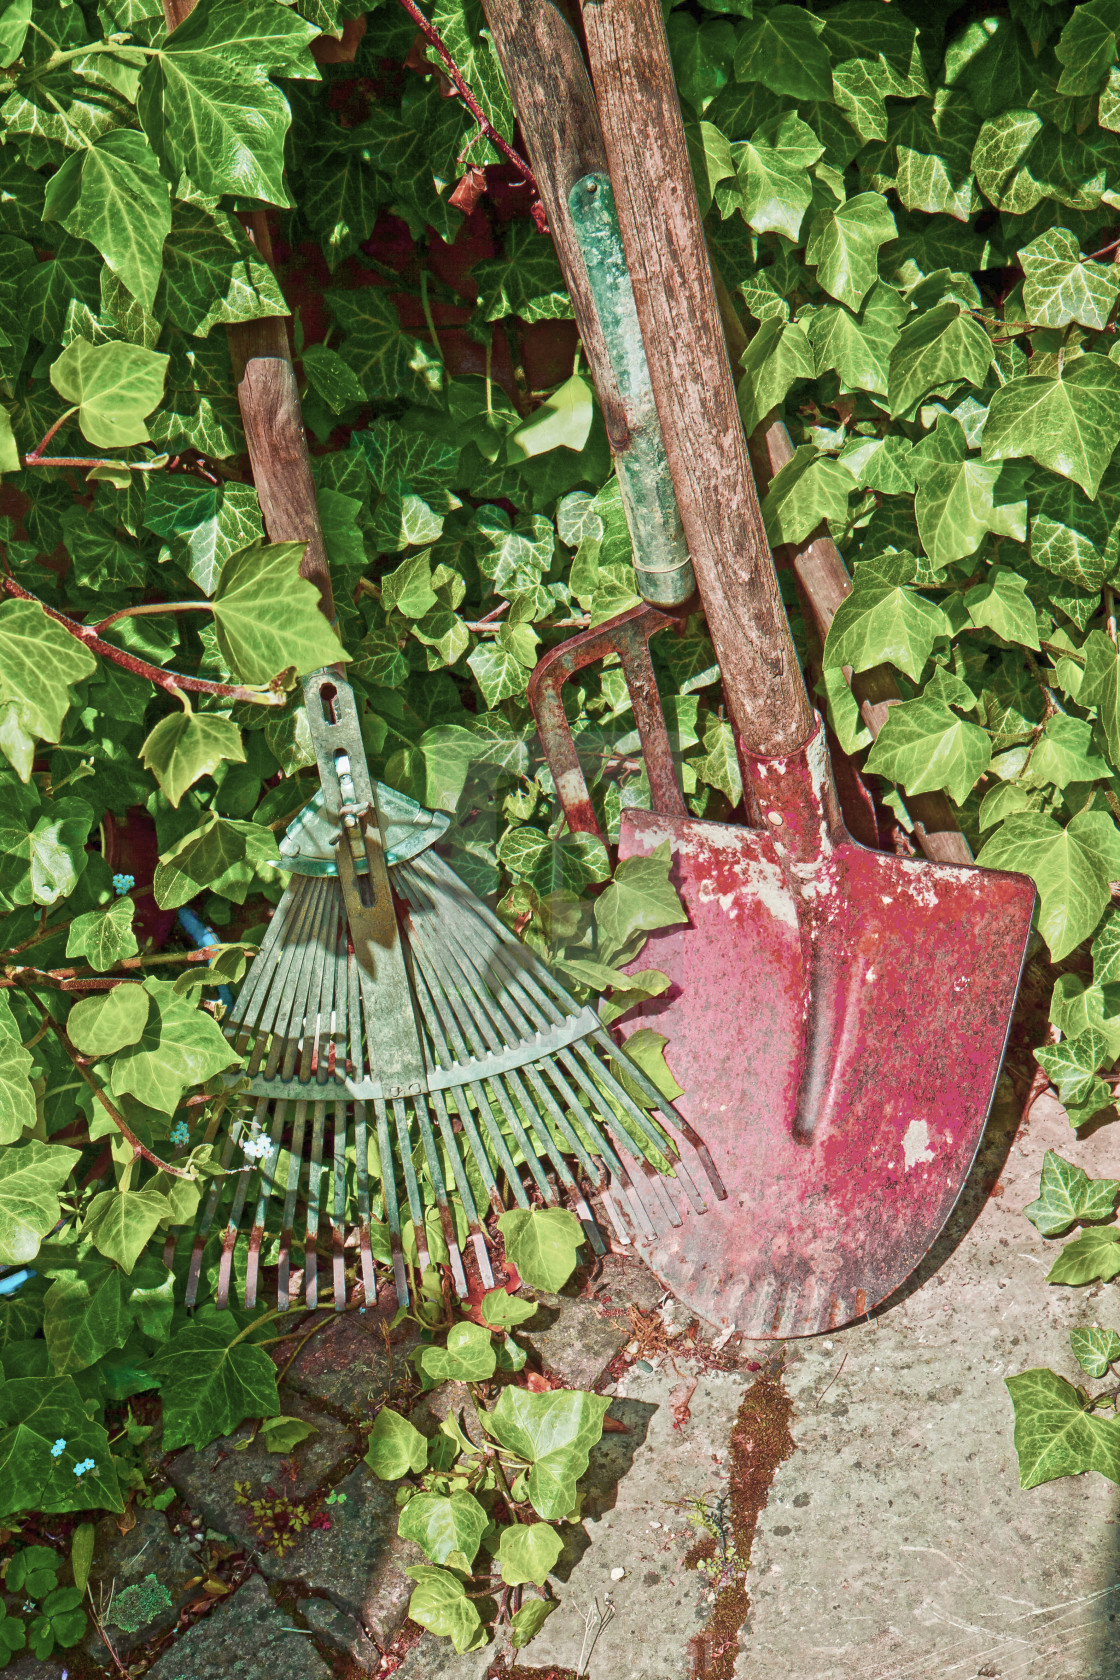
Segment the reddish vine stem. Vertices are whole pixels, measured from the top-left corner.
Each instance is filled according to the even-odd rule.
[[[75,408],[70,408],[64,412],[62,416],[54,422],[31,452],[25,459],[24,464],[40,464],[43,450],[74,412]]]
[[[403,7],[427,40],[437,51],[458,94],[473,116],[480,131],[510,162],[537,196],[537,201],[530,210],[534,221],[540,232],[547,232],[547,222],[535,176],[527,161],[499,134],[485,116],[478,102],[437,30],[423,15],[413,0],[399,0]]]
[[[276,690],[260,691],[233,684],[225,684],[166,671],[103,640],[93,627],[82,625],[43,602],[15,581],[10,575],[0,574],[0,585],[8,594],[39,606],[47,616],[59,624],[73,637],[95,653],[172,694],[184,690],[241,700],[258,705],[276,706],[286,704],[286,695]]]

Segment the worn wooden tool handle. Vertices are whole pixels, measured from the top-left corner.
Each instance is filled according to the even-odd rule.
[[[321,608],[331,622],[334,616],[331,582],[285,318],[269,317],[229,326],[227,332],[237,383],[237,395],[254,481],[268,537],[273,542],[303,541],[306,545],[299,573],[318,588]],[[272,252],[264,212],[241,217],[246,232],[271,266]],[[193,11],[196,0],[162,0],[167,29],[174,30]]]
[[[760,514],[704,240],[660,7],[654,0],[593,0],[583,11],[589,59],[623,239],[673,483],[730,710],[746,747],[757,754],[785,754],[804,744],[814,727]]]

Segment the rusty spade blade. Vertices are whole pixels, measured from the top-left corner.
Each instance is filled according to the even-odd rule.
[[[597,823],[559,699],[570,674],[609,649],[620,654],[645,755],[655,810],[622,813],[619,857],[643,857],[667,842],[688,923],[653,936],[632,966],[666,971],[671,988],[622,1023],[623,1033],[648,1025],[667,1035],[666,1059],[685,1092],[677,1106],[708,1147],[728,1196],[641,1250],[657,1275],[707,1322],[757,1338],[810,1334],[862,1316],[899,1286],[933,1243],[962,1189],[983,1130],[1004,1050],[1034,908],[1033,884],[1016,875],[884,855],[856,845],[842,824],[822,729],[804,690],[762,527],[723,342],[659,7],[642,0],[595,0],[582,13],[605,151],[664,446],[683,528],[737,735],[749,827],[691,819],[676,786],[649,657],[648,636],[673,620],[646,606],[552,651],[535,671],[529,694],[570,827],[595,831]],[[530,150],[541,104],[527,117],[520,103]],[[530,7],[534,29],[550,6]]]

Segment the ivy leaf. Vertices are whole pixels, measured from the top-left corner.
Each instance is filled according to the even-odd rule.
[[[583,449],[588,439],[594,414],[594,396],[590,385],[580,375],[573,375],[547,398],[508,439],[508,458],[512,461],[534,457],[561,446],[577,453]]]
[[[318,606],[318,590],[298,574],[305,546],[301,541],[276,544],[255,543],[234,553],[223,565],[213,603],[218,644],[224,658],[246,683],[266,684],[284,670],[295,669],[297,675],[350,659]]]
[[[1005,868],[1030,875],[1040,895],[1038,926],[1057,962],[1094,930],[1109,901],[1109,880],[1117,877],[1112,822],[1097,812],[1080,812],[1064,829],[1043,813],[1013,814],[987,842],[977,858],[987,867]]]
[[[123,1047],[138,1043],[150,1013],[151,999],[143,984],[126,982],[75,1003],[67,1020],[67,1033],[80,1053],[95,1058],[111,1055]]]
[[[558,1607],[559,1601],[537,1598],[525,1601],[510,1621],[510,1642],[513,1649],[522,1649],[537,1635],[550,1614]],[[746,4],[746,0],[732,0],[732,3]]]
[[[448,1570],[429,1565],[414,1565],[403,1571],[417,1583],[409,1602],[408,1614],[412,1620],[438,1637],[451,1639],[457,1652],[461,1654],[485,1644],[486,1636],[478,1610],[467,1596],[464,1582]]]
[[[1044,786],[1051,784],[1063,788],[1074,782],[1091,782],[1108,775],[1108,764],[1092,742],[1092,726],[1088,721],[1071,715],[1059,713],[1048,719],[1043,732],[1036,742],[1028,764],[1020,777],[1026,785]]]
[[[486,1381],[496,1370],[496,1359],[489,1331],[471,1322],[462,1322],[453,1326],[448,1335],[445,1347],[425,1347],[420,1350],[419,1363],[426,1377],[434,1383],[445,1380],[471,1382]]]
[[[1024,271],[1023,302],[1028,319],[1041,325],[1056,328],[1075,322],[1099,331],[1105,327],[1120,290],[1120,276],[1115,265],[1082,260],[1077,242],[1067,229],[1058,227],[1048,230],[1020,250],[1018,259]]]
[[[93,818],[92,807],[76,797],[51,800],[28,834],[24,834],[9,856],[26,858],[30,867],[25,882],[11,894],[15,902],[50,905],[72,892],[88,861],[85,846]]]
[[[139,1040],[113,1057],[110,1072],[110,1085],[114,1096],[130,1095],[159,1113],[173,1114],[185,1089],[200,1084],[240,1060],[209,1013],[179,998],[171,985],[148,980],[143,987],[151,999],[151,1010]]]
[[[536,1394],[524,1389],[506,1387],[484,1422],[498,1443],[531,1465],[527,1480],[528,1496],[535,1510],[548,1521],[568,1518],[577,1505],[577,1482],[587,1469],[590,1448],[601,1438],[604,1416],[611,1403],[610,1397],[570,1390],[557,1390]]]
[[[164,241],[170,231],[172,218],[167,183],[160,175],[158,160],[144,135],[133,129],[117,129],[99,138],[96,143],[70,155],[48,182],[42,220],[59,222],[70,234],[90,242],[128,291],[145,308],[151,309],[162,270]]]
[[[1117,35],[1120,30],[1120,17],[1112,0],[1087,0],[1087,4],[1079,5],[1066,21],[1055,49],[1055,55],[1064,66],[1058,85],[1059,92],[1064,95],[1095,93],[1117,57]]]
[[[171,1211],[167,1198],[154,1189],[128,1190],[113,1188],[94,1197],[87,1210],[83,1224],[83,1234],[89,1237],[99,1252],[112,1261],[126,1274],[131,1273],[152,1236]]]
[[[239,728],[229,719],[214,713],[201,714],[179,710],[159,720],[140,748],[142,764],[152,772],[173,808],[177,808],[184,793],[203,776],[212,774],[222,762],[245,763],[245,754]]]
[[[0,1124],[0,1146],[14,1143],[26,1129],[33,1128],[38,1120],[35,1092],[31,1082],[32,1056],[24,1047],[17,1033],[7,1030],[9,1024],[13,1025],[9,1009],[6,1021],[0,1016]]]
[[[547,1523],[531,1524],[515,1523],[502,1527],[497,1554],[502,1580],[507,1585],[517,1585],[529,1582],[541,1587],[565,1548],[560,1535]]]
[[[496,640],[487,640],[479,643],[466,661],[489,707],[494,707],[502,701],[526,692],[530,670],[516,653]]]
[[[1093,1327],[1072,1329],[1070,1336],[1072,1350],[1082,1368],[1089,1376],[1099,1379],[1106,1377],[1110,1367],[1120,1356],[1120,1335],[1113,1329],[1104,1330]]]
[[[901,322],[906,318],[907,308],[896,290],[882,281],[869,290],[858,315],[841,305],[828,305],[811,315],[805,330],[814,353],[818,375],[835,368],[847,387],[886,397],[889,365]],[[872,488],[893,490],[899,487],[872,484]],[[744,366],[754,344],[753,339],[744,357]],[[901,440],[888,436],[885,443],[896,444]],[[900,488],[912,488],[911,480]]]
[[[236,1314],[204,1305],[191,1320],[180,1327],[173,1340],[148,1366],[152,1374],[160,1379],[164,1445],[168,1452],[185,1445],[200,1448],[222,1435],[230,1434],[246,1417],[268,1417],[280,1412],[275,1367],[267,1353],[248,1340],[238,1340],[241,1328]]]
[[[705,728],[703,740],[707,755],[696,763],[696,773],[699,779],[721,791],[732,805],[737,805],[742,796],[742,784],[733,728],[729,720],[710,716]]]
[[[813,317],[808,338],[802,325],[771,317],[762,323],[741,357],[743,376],[738,385],[738,401],[745,431],[751,433],[770,410],[783,402],[790,389],[798,380],[815,378],[817,369],[813,354],[812,329],[818,317]]]
[[[418,1493],[406,1504],[399,1520],[398,1531],[402,1538],[414,1540],[433,1564],[443,1564],[453,1552],[460,1552],[470,1565],[474,1562],[482,1536],[490,1525],[490,1517],[478,1500],[468,1492],[457,1492],[447,1497],[429,1493]]]
[[[125,958],[136,955],[139,949],[132,923],[136,908],[131,898],[126,895],[116,899],[108,907],[78,916],[70,924],[66,949],[66,958],[82,958],[96,971],[102,972],[114,967]]]
[[[1043,1236],[1050,1237],[1063,1234],[1074,1222],[1104,1220],[1111,1217],[1120,1187],[1120,1181],[1105,1179],[1090,1180],[1084,1170],[1067,1161],[1049,1149],[1044,1156],[1038,1199],[1022,1210]]]
[[[775,93],[799,100],[819,100],[831,102],[833,95],[831,65],[828,50],[820,39],[821,24],[800,8],[779,4],[755,20],[740,39],[735,58],[734,73],[737,80],[761,83]]]
[[[163,248],[164,279],[167,315],[172,323],[191,335],[204,338],[215,326],[290,313],[275,277],[232,215],[220,212],[212,214],[193,204],[175,203],[170,233]]]
[[[420,553],[410,556],[392,572],[384,574],[381,580],[381,604],[388,610],[394,610],[411,619],[421,619],[439,604],[432,583],[431,551],[426,549]]]
[[[421,341],[402,331],[397,310],[383,293],[370,286],[351,291],[333,290],[325,294],[325,301],[345,337],[340,353],[356,375],[368,400],[404,399],[423,402],[441,389],[443,381],[442,364]]]
[[[917,699],[892,706],[867,760],[867,769],[902,784],[907,792],[913,794],[944,788],[959,806],[991,763],[991,744],[987,733],[975,724],[957,716],[940,700]]]
[[[1082,648],[1085,659],[1084,671],[1078,695],[1079,704],[1096,707],[1099,721],[1104,732],[1113,765],[1120,767],[1120,650],[1104,631],[1094,630],[1087,637]]]
[[[802,221],[812,199],[812,185],[808,171],[824,149],[811,128],[792,112],[763,125],[750,140],[732,147],[742,196],[744,218],[756,233],[775,232],[796,243],[799,239]]]
[[[901,420],[911,417],[929,392],[965,383],[981,386],[993,358],[992,344],[980,325],[961,311],[960,305],[949,299],[918,315],[901,329],[889,363],[889,398],[891,415]]]
[[[71,1175],[80,1158],[72,1150],[57,1144],[48,1145],[32,1140],[13,1144],[0,1153],[0,1263],[8,1265],[26,1264],[36,1256],[42,1237],[55,1226],[59,1217],[58,1191]]]
[[[974,625],[991,629],[1006,640],[1039,651],[1039,642],[1035,608],[1026,593],[1026,581],[1021,575],[1002,566],[991,566],[980,583],[965,593],[964,604]]]
[[[594,913],[599,936],[600,959],[609,965],[629,960],[644,941],[640,935],[685,922],[687,918],[678,895],[669,878],[673,862],[667,840],[647,856],[625,859],[617,865],[613,879],[594,902]]]
[[[485,1293],[481,1305],[481,1312],[486,1324],[496,1329],[507,1330],[534,1317],[537,1311],[536,1303],[523,1300],[504,1289],[498,1288]]]
[[[223,818],[210,811],[202,825],[161,856],[155,873],[154,891],[157,904],[164,909],[176,909],[205,889],[243,903],[249,886],[259,873],[280,862],[277,844],[271,832],[256,823]]]
[[[801,542],[822,521],[828,522],[836,532],[842,531],[847,522],[848,499],[853,487],[850,471],[834,458],[819,454],[813,444],[801,445],[775,476],[760,506],[771,546]]]
[[[1113,1481],[1120,1482],[1120,1420],[1102,1418],[1086,1411],[1081,1393],[1053,1371],[1037,1368],[1005,1380],[1014,1407],[1015,1419],[1014,1442],[1018,1456],[1021,1485],[1025,1490],[1057,1478],[1095,1470]]]
[[[87,1416],[82,1395],[72,1377],[34,1377],[10,1379],[0,1386],[0,1421],[6,1426],[0,1434],[0,1504],[7,1504],[9,1515],[26,1509],[65,1512],[103,1508],[116,1512],[124,1509],[106,1430]],[[78,1479],[73,1472],[74,1463],[88,1457],[94,1459],[94,1467]],[[59,1437],[67,1440],[67,1455],[55,1459],[50,1450]]]
[[[251,485],[224,482],[213,487],[183,475],[153,475],[145,493],[143,527],[168,541],[171,553],[198,588],[209,597],[215,589],[224,561],[264,533],[256,491]]]
[[[571,319],[572,309],[552,242],[541,235],[529,220],[509,224],[504,237],[503,255],[475,263],[472,273],[478,288],[478,306],[482,319],[489,322],[515,315],[528,324],[544,320]]]
[[[1080,1105],[1092,1090],[1097,1069],[1110,1060],[1108,1038],[1090,1027],[1073,1039],[1041,1047],[1035,1051],[1035,1058],[1058,1089],[1059,1099],[1065,1104]]]
[[[821,211],[813,219],[805,251],[805,263],[816,268],[818,282],[829,294],[855,311],[859,310],[867,294],[878,280],[877,258],[880,247],[898,236],[895,220],[883,198],[878,193],[861,193],[834,208]]]
[[[1064,1246],[1047,1275],[1046,1281],[1077,1286],[1098,1280],[1109,1281],[1120,1273],[1120,1229],[1110,1226],[1092,1228]]]
[[[33,0],[8,0],[0,16],[0,64],[7,66],[13,64],[20,56],[32,14]]]
[[[967,440],[959,422],[949,415],[941,415],[934,430],[913,447],[908,460],[918,484],[915,512],[922,544],[933,565],[940,567],[973,554],[989,531],[1023,542],[1026,537],[1027,502],[1014,499],[1016,484],[1001,464],[986,464],[969,456]]]
[[[348,408],[362,404],[365,400],[365,392],[356,374],[339,353],[320,343],[305,347],[302,357],[303,371],[311,388],[324,401],[334,414],[341,414]]]
[[[885,662],[893,663],[916,683],[937,639],[950,633],[951,624],[940,608],[901,583],[861,582],[838,608],[825,640],[824,661],[827,667],[850,666],[856,673]]]
[[[586,1238],[580,1220],[566,1208],[514,1209],[499,1216],[498,1225],[502,1234],[507,1258],[527,1285],[534,1288],[551,1292],[559,1290],[575,1270],[579,1250]]]
[[[378,1413],[368,1436],[368,1443],[364,1461],[381,1480],[398,1480],[409,1472],[419,1473],[426,1467],[428,1456],[428,1441],[408,1420],[385,1405]]]
[[[1030,457],[1080,486],[1090,498],[1096,496],[1105,470],[1120,439],[1120,368],[1106,357],[1089,352],[1069,362],[1060,374],[1015,378],[993,395],[983,436],[982,453],[984,461]]]
[[[51,384],[66,401],[78,406],[78,421],[84,436],[97,447],[123,447],[143,442],[150,436],[145,421],[162,397],[169,355],[115,340],[95,345],[78,336],[50,366]]]
[[[38,603],[10,599],[0,605],[0,707],[10,702],[24,732],[52,742],[59,741],[62,724],[71,703],[70,687],[94,673],[98,663],[85,647],[46,614]]]

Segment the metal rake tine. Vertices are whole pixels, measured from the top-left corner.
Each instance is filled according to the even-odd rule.
[[[310,958],[301,969],[300,976],[302,1001],[297,1022],[298,1032],[299,1077],[302,1082],[310,1082],[314,1075],[318,1046],[319,1023],[323,1004],[324,986],[327,978],[326,945],[336,913],[336,893],[328,890],[321,893],[321,910],[310,945]]]
[[[318,1304],[317,1244],[323,1169],[322,1161],[326,1108],[325,1101],[317,1100],[313,1104],[312,1134],[306,1202],[306,1233],[304,1245],[303,1283],[305,1303],[308,1310],[315,1311]]]
[[[510,1071],[503,1075],[520,1101],[538,1138],[562,1185],[571,1193],[588,1240],[597,1254],[605,1253],[605,1247],[591,1211],[576,1179],[536,1107],[520,1082],[520,1073],[528,1075],[560,1125],[561,1130],[570,1137],[574,1149],[582,1161],[589,1162],[589,1158],[545,1088],[536,1070],[528,1063],[524,1068]],[[555,1201],[560,1198],[550,1189],[548,1200]],[[599,1177],[595,1168],[591,1166],[589,1176]]]
[[[727,1194],[706,1143],[638,1065],[627,1058],[627,1074],[650,1100],[652,1105],[688,1142],[695,1152],[718,1200],[725,1200]],[[589,1035],[591,1041],[609,1054],[618,1051],[604,1028]],[[662,1154],[665,1149],[659,1144]]]
[[[374,1099],[386,1220],[389,1226],[391,1251],[398,1303],[402,1306],[409,1302],[409,1291],[403,1255],[401,1229],[387,1107],[383,1099]]]
[[[455,1288],[461,1299],[467,1295],[467,1287],[453,1219],[448,1203],[447,1190],[429,1113],[423,1096],[416,1096],[413,1103],[446,1244],[448,1249]]]
[[[324,1041],[329,1042],[333,1027],[337,947],[339,936],[339,893],[323,894],[328,917],[321,938],[316,942],[308,995],[307,1014],[304,1026],[300,1079],[310,1080],[314,1074],[322,1085],[327,1081],[329,1050],[324,1056]],[[306,1237],[304,1247],[304,1294],[309,1311],[316,1309],[318,1289],[318,1236],[323,1174],[323,1153],[326,1107],[325,1100],[315,1100],[308,1182]]]
[[[201,1277],[202,1256],[218,1206],[228,1187],[228,1177],[216,1177],[210,1189],[201,1215],[196,1224],[184,1296],[185,1306],[194,1306]],[[227,1174],[245,1122],[240,1116],[235,1115],[229,1132],[223,1144],[218,1166]],[[261,1103],[267,1106],[267,1099],[261,1099]]]
[[[296,960],[305,951],[307,938],[317,925],[321,913],[323,896],[319,889],[322,883],[314,881],[315,891],[308,893],[306,922],[301,923],[298,943],[294,942],[286,953],[283,968],[279,970],[273,990],[277,993],[273,1015],[268,1030],[271,1035],[264,1077],[275,1078],[284,1064],[283,1078],[290,1079],[294,1068],[295,1053],[292,1029],[294,1021],[298,1026],[297,1004],[307,982],[301,976],[303,972]]]
[[[279,1012],[282,1008],[289,975],[304,945],[307,929],[312,925],[319,896],[316,890],[317,883],[313,882],[301,892],[297,909],[293,912],[290,925],[285,930],[285,942],[277,954],[275,962],[262,963],[259,955],[235,1004],[236,1015],[230,1018],[240,1022],[245,1032],[255,1032],[263,1038],[275,1032]],[[262,1019],[266,1003],[272,1003],[271,1017],[267,1023]],[[257,983],[258,964],[260,977],[259,990]]]
[[[354,1115],[354,1136],[356,1163],[355,1185],[358,1214],[359,1252],[364,1299],[368,1303],[377,1300],[376,1276],[371,1247],[371,1212],[368,1171],[368,1147],[366,1102],[356,1100],[353,1105]]]
[[[438,988],[438,978],[433,974],[429,977],[418,954],[412,951],[414,988],[438,1062],[444,1067],[470,1056],[445,998],[442,1009],[432,989],[433,982]],[[458,1094],[465,1087],[455,1087],[456,1108],[495,1213],[500,1214],[504,1209],[489,1156],[479,1134],[468,1102]],[[473,1080],[469,1085],[499,1158],[499,1165],[527,1208],[528,1202],[507,1146],[489,1110],[488,1100],[479,1082]],[[448,1042],[448,1035],[454,1035],[456,1055]],[[448,1011],[445,1032],[444,1009]]]
[[[356,1190],[359,1220],[359,1243],[364,1295],[367,1303],[377,1300],[377,1286],[371,1246],[371,1209],[368,1170],[367,1108],[364,1101],[356,1100],[354,1104],[354,1130],[356,1161]],[[343,1068],[335,1071],[345,1074],[347,1059],[355,1079],[361,1080],[365,1073],[360,989],[357,964],[351,949],[348,924],[343,916],[340,929],[340,949],[344,965],[346,1006],[345,1023],[347,1031],[342,1044]],[[383,1179],[383,1200],[398,1286],[398,1297],[401,1304],[407,1303],[407,1290],[399,1294],[403,1279],[403,1261],[399,1256],[399,1221],[396,1217],[395,1179],[392,1170],[392,1157],[388,1147],[388,1127],[383,1103],[375,1104],[375,1116],[383,1176],[388,1161],[392,1193],[392,1216],[390,1212],[390,1198]],[[384,1117],[384,1143],[381,1135]]]
[[[253,1170],[246,1159],[243,1165],[237,1169],[231,1204],[223,1237],[218,1280],[215,1296],[215,1305],[221,1309],[227,1305],[232,1271],[233,1257],[242,1214]],[[258,1124],[268,1108],[268,1098],[262,1098],[256,1102],[253,1115],[253,1124]]]
[[[258,997],[266,995],[272,974],[290,933],[292,924],[298,917],[306,897],[304,877],[295,877],[281,898],[256,956],[253,960],[224,1023],[225,1031],[239,1026],[247,1036],[252,1029],[253,1013]]]
[[[283,1210],[279,1250],[277,1301],[279,1311],[287,1311],[290,1304],[290,1263],[296,1201],[302,1164],[302,1152],[308,1102],[304,1099],[296,1100],[290,1149],[288,1179]]]
[[[628,1133],[617,1115],[608,1115],[603,1106],[605,1099],[596,1082],[600,1081],[652,1144],[674,1167],[675,1175],[692,1207],[699,1215],[706,1211],[706,1206],[697,1192],[688,1170],[680,1156],[660,1138],[648,1118],[626,1091],[609,1066],[605,1066],[587,1047],[586,1040],[561,1053],[561,1058],[585,1091],[597,1102],[605,1124],[609,1126],[623,1149],[641,1163],[649,1164],[640,1148]],[[586,1057],[586,1066],[579,1066],[579,1057]],[[679,1225],[680,1219],[676,1215],[671,1222]]]
[[[332,1255],[332,1285],[335,1311],[342,1311],[346,1303],[345,1268],[345,1207],[346,1177],[345,1170],[346,1116],[347,1104],[337,1100],[333,1105],[332,1125],[334,1149],[333,1195],[330,1215]]]
[[[423,1206],[411,1151],[411,1140],[406,1104],[399,1099],[393,1099],[392,1106],[400,1156],[421,1272],[430,1265]]]
[[[281,1140],[288,1107],[288,1099],[280,1099],[275,1102],[270,1135],[270,1149],[261,1166],[253,1225],[250,1234],[246,1273],[245,1307],[249,1310],[256,1305],[260,1256],[268,1204],[273,1192],[273,1177],[278,1160]]]
[[[490,1289],[495,1285],[476,1204],[447,1109],[443,1092],[437,1089],[430,1094],[441,1136],[450,1157],[459,1195],[467,1217],[469,1234],[482,1280]]]

